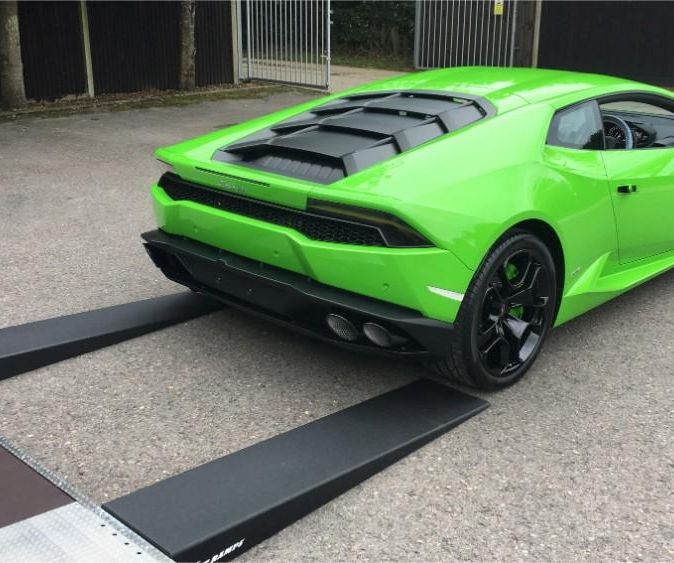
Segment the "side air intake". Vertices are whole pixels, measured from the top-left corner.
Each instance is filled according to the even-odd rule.
[[[388,91],[354,95],[338,99],[291,118],[216,151],[213,160],[236,164],[324,184],[329,184],[393,157],[405,151],[448,133],[452,132],[495,113],[493,106],[485,100],[472,96],[430,91]]]

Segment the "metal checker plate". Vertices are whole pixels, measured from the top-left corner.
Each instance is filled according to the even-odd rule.
[[[97,561],[120,563],[140,563],[144,561],[171,561],[156,553],[150,553],[117,528],[112,526],[98,515],[76,502],[66,505],[10,525],[0,529],[0,551],[4,560],[20,563],[89,563]]]
[[[150,562],[171,563],[172,560],[94,503],[62,479],[44,467],[24,451],[0,434],[0,447],[4,448],[74,499],[74,502],[5,527],[0,528],[0,560],[14,563],[109,562]]]

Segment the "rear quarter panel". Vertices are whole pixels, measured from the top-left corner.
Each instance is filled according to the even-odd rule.
[[[554,110],[549,104],[542,103],[523,107],[483,121],[424,145],[406,154],[329,186],[313,188],[311,197],[324,197],[353,204],[370,206],[394,213],[404,219],[440,247],[449,250],[471,270],[476,271],[491,247],[506,231],[522,221],[540,220],[552,227],[560,239],[565,259],[564,288],[570,288],[576,278],[602,255],[616,253],[617,243],[615,225],[606,176],[600,153],[545,146],[545,141]]]

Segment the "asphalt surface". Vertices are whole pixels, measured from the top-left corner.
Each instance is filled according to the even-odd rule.
[[[521,383],[498,394],[482,394],[493,404],[490,409],[325,506],[242,556],[248,561],[339,560],[674,560],[674,272],[669,273],[554,331],[535,366]],[[423,372],[415,366],[347,353],[296,335],[229,309],[222,312],[0,382],[0,432],[100,503],[413,380]],[[157,175],[151,154],[153,148],[305,100],[310,95],[291,92],[259,98],[34,120],[0,124],[0,327],[168,293],[176,290],[149,261],[139,242],[139,233],[154,227],[148,187]]]

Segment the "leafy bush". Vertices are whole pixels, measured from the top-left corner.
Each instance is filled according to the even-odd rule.
[[[341,59],[352,56],[359,60],[366,56],[404,61],[407,66],[411,66],[413,55],[415,1],[376,1],[372,0],[350,1],[338,0],[330,3],[333,11],[332,44],[336,58]]]

